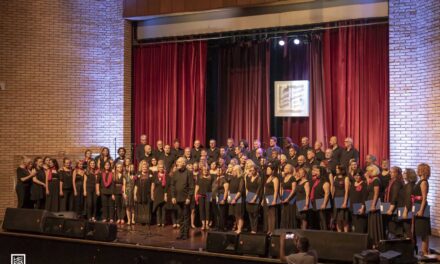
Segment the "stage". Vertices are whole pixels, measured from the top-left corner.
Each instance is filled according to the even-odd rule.
[[[147,226],[136,225],[118,228],[117,240],[113,242],[103,242],[23,233],[0,232],[0,263],[10,263],[11,254],[26,254],[26,264],[75,263],[104,263],[108,264],[113,263],[150,263],[200,263],[221,264],[226,263],[230,264],[239,263],[281,263],[278,259],[263,258],[247,256],[212,253],[205,251],[207,232],[202,232],[198,229],[190,231],[190,238],[184,241],[175,239],[180,231],[169,226],[163,228],[152,225],[150,230]]]

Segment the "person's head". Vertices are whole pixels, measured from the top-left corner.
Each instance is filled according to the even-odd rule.
[[[210,165],[210,169],[212,170],[216,170],[217,168],[217,163],[216,162],[212,162]]]
[[[345,148],[352,148],[353,144],[353,139],[351,137],[347,137],[346,139],[345,137],[344,144]]]
[[[417,181],[417,175],[414,169],[410,168],[406,168],[403,173],[403,177],[405,181],[405,182],[410,183],[416,183]]]
[[[224,157],[226,155],[226,151],[225,147],[220,147],[219,152],[221,157]]]
[[[132,163],[130,158],[125,158],[124,161],[124,165],[126,166],[130,166]]]
[[[65,157],[63,160],[63,167],[67,169],[70,169],[71,167],[71,163],[72,163],[70,159]]]
[[[272,176],[275,170],[276,169],[272,166],[266,166],[266,176]]]
[[[336,174],[339,175],[346,175],[346,170],[344,166],[338,165],[336,167]]]
[[[390,170],[390,175],[391,179],[401,180],[402,178],[402,170],[401,168],[397,166],[393,166]]]
[[[121,157],[125,157],[126,153],[126,149],[124,147],[120,147],[117,152],[119,153],[117,154]]]
[[[194,142],[194,148],[198,149],[198,147],[199,149],[201,145],[200,140],[196,139]]]
[[[316,165],[315,164],[312,168],[312,176],[319,178],[321,175],[320,166]]]
[[[92,151],[90,149],[86,149],[88,150],[85,150],[84,155],[86,159],[90,159],[92,155]]]
[[[273,149],[271,153],[271,158],[273,159],[277,159],[278,158],[278,154],[279,154],[277,150]]]
[[[369,165],[366,169],[366,176],[370,178],[372,178],[377,176],[381,173],[380,172],[379,168],[375,165]]]
[[[321,151],[322,146],[322,142],[320,141],[316,141],[314,144],[314,150],[317,151]]]
[[[364,179],[364,177],[363,173],[361,169],[356,169],[354,172],[353,177],[355,181],[359,183],[360,182]]]
[[[110,171],[111,169],[111,165],[110,161],[106,161],[104,164],[104,170],[106,171]]]
[[[49,168],[53,169],[58,170],[59,168],[58,160],[54,158],[52,159],[50,159],[49,164]]]
[[[242,155],[240,158],[240,164],[245,164],[247,160],[248,159],[246,155]]]
[[[375,164],[377,159],[376,158],[374,155],[368,154],[366,157],[365,162],[367,166],[374,164]]]
[[[36,168],[41,169],[43,165],[43,158],[41,157],[36,157],[35,159],[34,157],[33,166]]]
[[[293,142],[291,138],[290,137],[286,137],[285,136],[284,141],[283,147],[289,147],[293,145]]]
[[[83,168],[83,161],[81,160],[77,160],[75,166],[76,169],[78,169],[82,170]]]
[[[95,170],[96,168],[96,162],[92,159],[90,160],[89,160],[88,164],[88,168],[91,170]]]
[[[186,165],[186,169],[191,172],[194,172],[194,168],[193,165],[195,164],[191,163],[187,163]]]
[[[234,139],[230,138],[228,138],[227,141],[227,145],[230,149],[231,148],[234,146]]]
[[[262,168],[263,167],[266,165],[267,161],[268,160],[264,157],[263,157],[259,160],[259,164]]]
[[[48,166],[49,168],[49,165],[51,158],[47,156],[43,158],[43,161],[44,165]]]
[[[236,158],[232,158],[234,159],[231,159],[229,164],[234,165],[238,165],[238,160]]]
[[[152,149],[151,145],[147,144],[146,144],[144,148],[144,150],[145,154],[151,155],[150,154],[152,153]]]
[[[349,164],[351,172],[352,171],[353,171],[357,169],[358,168],[358,164],[355,160],[351,160]]]
[[[149,163],[146,162],[142,163],[141,168],[141,172],[144,174],[148,173],[149,167],[148,168],[148,164]]]
[[[158,164],[157,166],[158,170],[158,172],[163,173],[165,170],[163,161],[161,160]]]
[[[261,141],[259,139],[255,139],[253,142],[253,148],[255,149],[259,149],[261,146]]]
[[[109,148],[105,147],[103,147],[101,151],[101,156],[105,157],[109,157],[110,153]]]
[[[214,149],[216,146],[216,140],[212,139],[209,141],[209,144],[210,148]]]
[[[247,149],[249,146],[248,142],[246,140],[242,139],[241,141],[240,139],[239,146],[243,149]]]
[[[191,156],[191,149],[188,147],[187,146],[184,150],[184,155],[186,158],[190,158]]]
[[[389,169],[389,161],[385,159],[383,161],[382,159],[381,165],[381,169],[386,171],[387,170]]]
[[[176,149],[180,148],[180,143],[179,139],[175,139],[173,142],[173,147]]]
[[[141,144],[147,144],[147,136],[148,135],[142,134],[140,138],[140,140]]]
[[[305,164],[306,160],[304,156],[305,155],[300,155],[298,158],[298,165],[300,166]]]
[[[280,154],[280,160],[281,164],[283,164],[287,163],[287,159],[286,155],[282,154],[281,156]]]
[[[306,137],[302,137],[301,140],[301,144],[304,148],[305,147],[309,146],[309,139]]]
[[[151,166],[157,166],[157,159],[153,157],[151,160]]]
[[[200,169],[201,175],[206,177],[207,176],[211,173],[208,172],[210,172],[207,166],[202,165],[201,167],[200,165]]]
[[[290,147],[289,150],[289,155],[290,157],[294,157],[296,154],[296,149],[294,147]]]
[[[315,158],[315,154],[314,150],[310,149],[307,151],[307,159],[309,160],[313,160]]]
[[[297,178],[298,180],[303,179],[305,178],[307,174],[304,168],[299,168],[297,174]]]
[[[429,165],[425,163],[420,163],[417,168],[417,175],[422,179],[429,179],[431,170]]]
[[[333,147],[337,145],[338,141],[336,136],[332,136],[331,138],[330,136],[329,144],[332,148]]]
[[[167,143],[164,147],[164,153],[168,155],[171,153],[171,146],[168,144]]]
[[[255,156],[258,158],[264,157],[263,156],[263,149],[261,148],[257,148],[255,152]]]
[[[203,157],[207,157],[208,154],[206,149],[202,149],[200,152],[200,156]]]
[[[326,159],[330,159],[331,158],[333,154],[333,150],[331,148],[327,148],[325,152],[325,157]]]
[[[307,237],[299,237],[297,240],[296,246],[299,252],[308,252],[310,247],[310,245],[309,241]]]
[[[156,143],[157,148],[158,150],[162,150],[163,148],[163,141],[162,140],[158,140]]]
[[[186,162],[184,158],[183,157],[179,157],[176,162],[177,169],[181,170],[185,168],[186,164]]]
[[[235,165],[232,170],[232,175],[235,177],[241,177],[243,173],[242,170],[241,166],[237,165]]]
[[[241,147],[237,146],[234,148],[234,152],[237,156],[238,155],[241,153]]]
[[[286,166],[285,166],[283,171],[285,176],[294,175],[295,173],[295,168],[290,164],[286,164]]]
[[[277,138],[275,137],[271,137],[269,143],[270,147],[272,147],[276,146],[277,142]]]
[[[192,164],[192,168],[194,172],[200,171],[199,170],[200,165],[198,164],[204,164],[202,163],[195,162]]]
[[[118,162],[116,165],[116,172],[121,173],[123,172],[123,163],[122,162]]]

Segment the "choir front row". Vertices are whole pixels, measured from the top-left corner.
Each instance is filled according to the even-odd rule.
[[[185,164],[183,157],[168,173],[162,160],[153,166],[144,160],[140,162],[136,172],[129,159],[116,162],[114,166],[110,161],[106,161],[100,170],[95,160],[91,159],[86,164],[80,160],[72,170],[70,160],[65,158],[60,170],[56,159],[36,158],[33,162],[25,157],[17,170],[17,185],[18,207],[45,209],[51,211],[76,211],[78,215],[93,221],[99,220],[131,225],[136,223],[151,224],[153,215],[158,226],[164,227],[169,213],[174,228],[181,226],[181,234],[186,238],[189,232],[183,227],[190,216],[191,227],[195,229],[195,216],[200,215],[201,230],[207,230],[214,227],[219,230],[227,230],[228,215],[233,219],[233,230],[238,233],[246,229],[255,234],[261,226],[258,222],[263,222],[263,228],[269,235],[277,228],[293,228],[331,230],[342,232],[351,232],[367,233],[374,246],[382,239],[392,237],[422,237],[422,254],[428,254],[428,238],[431,233],[429,211],[427,200],[430,166],[423,163],[418,166],[417,172],[408,168],[403,173],[400,167],[393,167],[385,174],[375,165],[369,165],[364,172],[353,163],[348,172],[338,164],[335,173],[319,165],[296,168],[286,163],[282,168],[269,164],[259,166],[249,159],[242,165],[232,162],[226,167],[220,167],[217,162]],[[382,183],[387,176],[387,185]]]

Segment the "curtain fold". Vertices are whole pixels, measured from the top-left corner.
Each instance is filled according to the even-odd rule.
[[[141,134],[147,134],[149,144],[155,146],[155,142],[160,139],[169,144],[176,138],[180,139],[182,146],[191,146],[195,138],[205,142],[206,126],[206,71],[207,43],[202,41],[197,42],[162,44],[134,48],[134,86],[133,97],[134,136],[137,144]]]

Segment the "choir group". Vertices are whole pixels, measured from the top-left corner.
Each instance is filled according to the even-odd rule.
[[[62,168],[58,168],[58,160],[47,157],[31,160],[24,158],[17,170],[17,185],[18,207],[45,209],[51,211],[76,211],[78,215],[93,221],[98,220],[131,225],[137,223],[164,226],[168,215],[174,228],[180,227],[180,239],[187,239],[189,229],[199,225],[202,231],[212,228],[223,230],[231,228],[239,233],[245,229],[253,233],[264,230],[270,235],[276,228],[301,228],[367,233],[374,246],[379,240],[391,237],[422,237],[422,254],[428,254],[428,239],[431,232],[427,200],[430,166],[422,163],[416,169],[393,167],[385,159],[377,166],[374,155],[367,155],[365,167],[359,164],[359,152],[355,149],[351,138],[345,138],[343,147],[339,146],[336,137],[331,137],[328,149],[322,151],[322,143],[318,141],[311,147],[306,137],[302,138],[299,147],[287,138],[283,148],[277,146],[277,138],[271,137],[268,149],[262,149],[260,140],[254,140],[252,150],[244,139],[235,147],[233,139],[228,139],[226,146],[218,148],[215,140],[210,140],[208,148],[203,148],[199,140],[195,141],[193,147],[182,149],[178,140],[167,146],[160,139],[154,148],[148,144],[146,135],[142,135],[134,153],[136,163],[126,156],[126,150],[119,147],[117,160],[111,159],[108,147],[104,147],[99,155],[93,159],[91,150],[86,150],[84,159],[77,161],[73,169],[71,159],[64,158]]]

